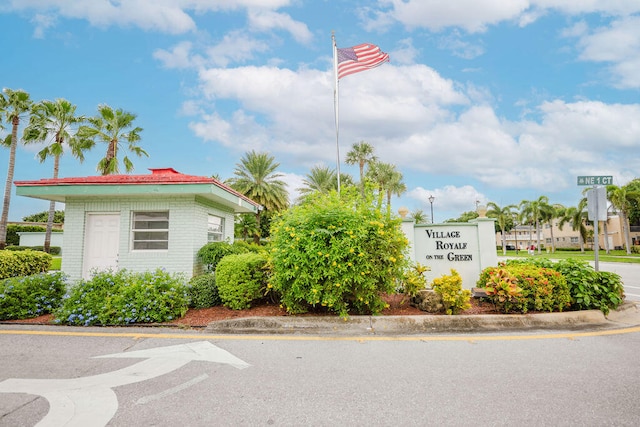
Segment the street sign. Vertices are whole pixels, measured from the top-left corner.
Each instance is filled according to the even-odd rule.
[[[597,188],[588,189],[587,194],[587,198],[588,218],[591,222],[596,220],[600,221],[607,221],[607,208],[606,187],[595,187]]]
[[[613,176],[577,176],[577,185],[613,185]]]

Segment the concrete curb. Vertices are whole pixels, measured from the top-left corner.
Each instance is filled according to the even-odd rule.
[[[625,302],[619,309],[606,316],[599,310],[574,311],[570,312],[503,315],[459,315],[455,316],[435,315],[391,316],[351,316],[347,319],[331,316],[302,316],[256,317],[234,319],[212,322],[205,329],[205,333],[232,334],[294,334],[348,336],[437,334],[442,333],[475,333],[505,331],[542,330],[567,330],[613,328],[624,326],[640,325],[640,311],[634,302]]]

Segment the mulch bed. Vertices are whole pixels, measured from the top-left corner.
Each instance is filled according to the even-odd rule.
[[[244,310],[235,310],[222,306],[198,309],[189,309],[183,317],[169,324],[187,327],[204,327],[213,321],[249,317],[260,317],[289,316],[284,309],[277,304],[264,302]],[[381,313],[382,316],[395,315],[421,315],[428,314],[411,305],[408,297],[402,294],[384,296],[385,300],[390,306]],[[476,298],[471,298],[471,308],[459,314],[469,315],[498,314],[491,303],[480,301]],[[26,324],[53,324],[54,319],[51,313],[33,318],[26,319],[3,321],[3,323]],[[335,314],[324,311],[318,311],[302,314],[296,316],[317,316],[321,315],[334,316]]]

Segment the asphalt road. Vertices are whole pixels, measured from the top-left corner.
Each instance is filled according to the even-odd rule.
[[[637,426],[640,418],[640,363],[640,327],[612,331],[534,332],[513,334],[427,335],[416,337],[339,338],[306,336],[214,336],[185,331],[154,329],[82,329],[79,336],[78,329],[0,325],[0,426],[62,425],[157,426],[202,426],[219,425],[332,426],[493,425],[552,426],[595,425]]]
[[[640,301],[640,264],[604,262],[599,262],[599,269],[602,271],[606,271],[613,272],[620,275],[624,284],[626,299],[634,301]]]

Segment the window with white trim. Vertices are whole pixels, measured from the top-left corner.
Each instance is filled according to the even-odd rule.
[[[133,212],[132,229],[133,250],[168,250],[169,226],[169,211],[159,211],[157,212]]]
[[[224,218],[218,216],[212,215],[208,215],[208,216],[207,242],[216,242],[224,240]]]

